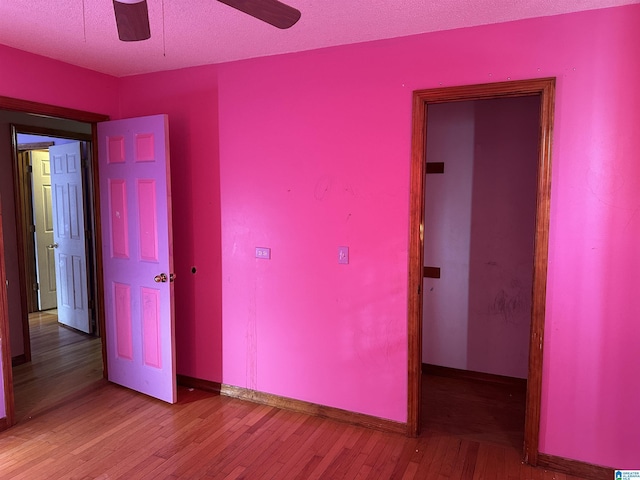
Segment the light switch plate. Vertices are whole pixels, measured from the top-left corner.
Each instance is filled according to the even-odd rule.
[[[341,264],[349,264],[349,247],[347,246],[339,246],[338,249],[338,263]]]
[[[255,252],[255,257],[261,259],[270,259],[271,257],[271,249],[266,247],[256,247]]]

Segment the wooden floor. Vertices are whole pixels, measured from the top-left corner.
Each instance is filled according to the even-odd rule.
[[[32,362],[13,367],[16,421],[20,422],[32,416],[57,406],[75,393],[93,385],[98,380],[102,378],[101,339],[89,336],[59,325],[57,321],[56,310],[30,314],[29,320],[32,356]]]
[[[421,438],[413,439],[251,403],[196,390],[179,389],[179,403],[172,406],[100,380],[95,356],[100,342],[56,326],[60,331],[42,343],[43,351],[34,354],[34,365],[15,368],[17,391],[26,387],[16,398],[21,416],[20,424],[0,434],[0,479],[172,479],[183,478],[234,479],[493,479],[546,479],[573,480],[577,478],[529,467],[521,463],[523,407],[522,393],[498,386],[430,376],[424,379],[425,424]],[[57,357],[53,352],[56,341],[64,345]],[[77,380],[79,387],[73,395],[71,385]]]
[[[501,383],[455,378],[437,375],[423,375],[422,396],[423,430],[430,433],[437,433],[444,436],[450,436],[467,441],[495,445],[518,453],[523,450],[526,395],[526,382],[517,382]]]

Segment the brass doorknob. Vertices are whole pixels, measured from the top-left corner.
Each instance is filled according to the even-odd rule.
[[[47,245],[47,248],[50,249],[58,248],[58,243],[55,243]]]
[[[154,277],[154,281],[157,283],[166,283],[168,279],[167,275],[164,273],[160,273],[162,274],[157,275]]]
[[[176,275],[172,273],[168,276],[164,273],[160,273],[162,274],[157,275],[153,278],[156,283],[165,283],[168,281],[172,282],[176,279]]]

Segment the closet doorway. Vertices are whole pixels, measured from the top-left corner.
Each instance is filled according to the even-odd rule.
[[[539,130],[535,171],[535,220],[533,228],[532,293],[530,299],[531,323],[528,335],[529,356],[526,363],[527,379],[524,436],[524,461],[535,465],[537,461],[539,432],[543,338],[547,260],[550,191],[550,161],[555,79],[541,79],[414,91],[411,180],[410,238],[408,327],[409,353],[408,429],[411,436],[419,434],[421,415],[421,387],[423,356],[423,301],[426,294],[423,290],[425,274],[437,275],[437,265],[425,267],[425,175],[435,167],[427,164],[429,109],[445,103],[519,97],[537,97],[539,101]],[[466,348],[463,353],[466,357],[474,350]],[[442,351],[441,355],[448,356],[450,352]]]

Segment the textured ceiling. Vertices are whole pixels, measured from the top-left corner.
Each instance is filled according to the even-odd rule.
[[[302,19],[289,30],[279,30],[214,0],[148,0],[152,38],[143,42],[125,43],[118,40],[111,0],[0,0],[0,43],[116,76],[123,76],[255,57],[434,31],[636,3],[640,0],[289,0],[284,2],[302,11]]]

